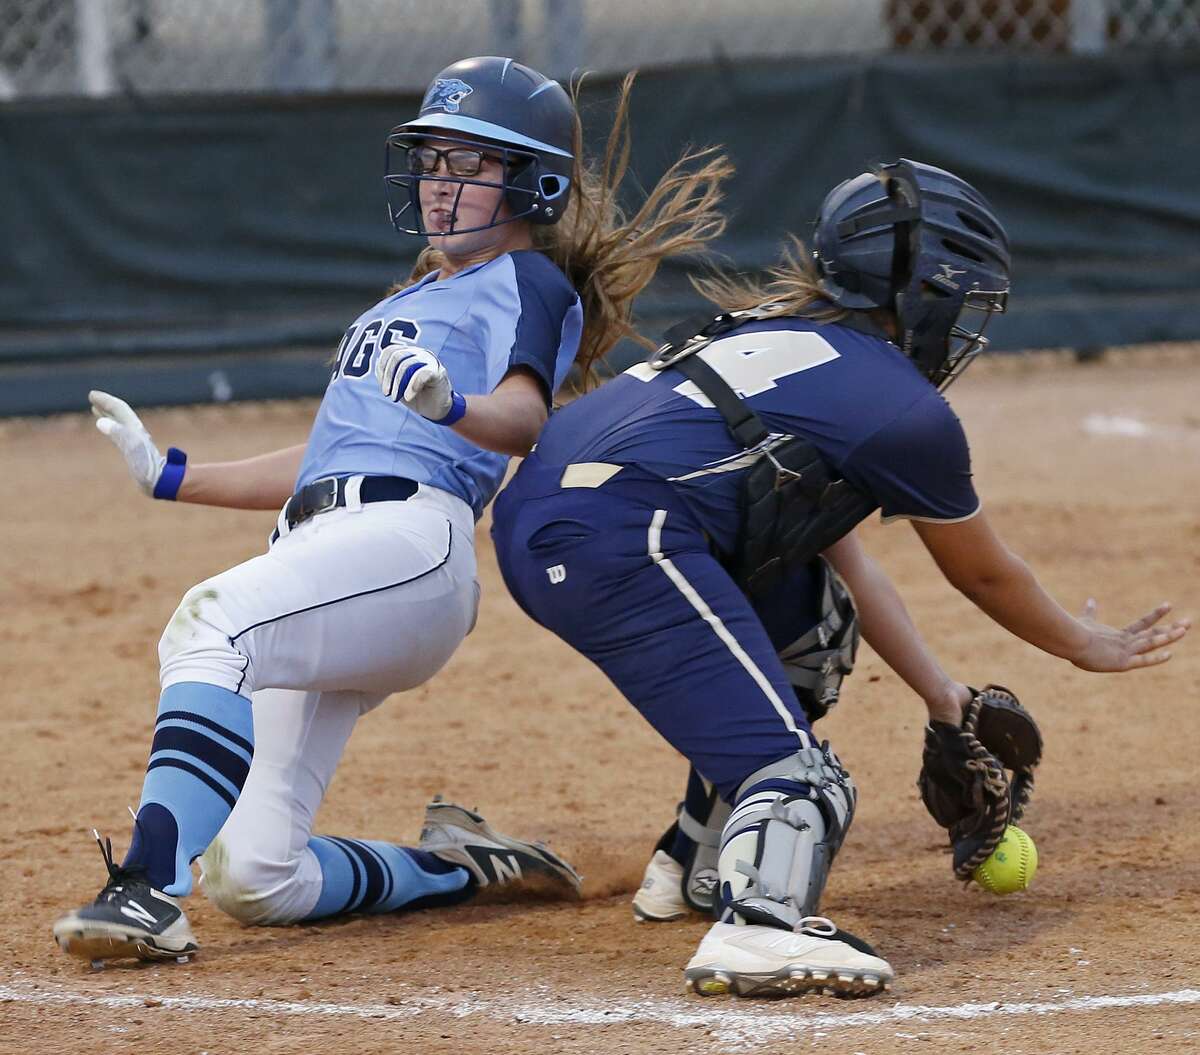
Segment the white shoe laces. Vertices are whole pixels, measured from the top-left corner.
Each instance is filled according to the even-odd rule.
[[[833,938],[837,933],[838,928],[830,919],[820,916],[807,916],[802,918],[792,927],[795,932],[825,938]]]

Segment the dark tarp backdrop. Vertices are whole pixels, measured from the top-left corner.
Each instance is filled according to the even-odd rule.
[[[419,244],[394,232],[386,220],[381,176],[385,133],[417,108],[415,96],[234,97],[7,104],[0,113],[0,415],[81,409],[89,387],[111,387],[137,405],[316,394],[324,387],[327,358],[344,328],[409,269]],[[633,172],[648,187],[684,145],[724,144],[739,168],[727,201],[732,223],[718,247],[730,265],[750,271],[771,264],[787,231],[806,237],[823,192],[877,160],[910,157],[952,169],[986,192],[1009,229],[1016,255],[1010,312],[988,330],[996,348],[1085,347],[1195,338],[1200,329],[1200,55],[1094,57],[907,56],[714,64],[643,73],[633,90]],[[638,305],[645,331],[653,337],[676,317],[704,308],[687,284],[688,262],[669,265]],[[584,122],[595,152],[603,145],[615,82],[596,78],[583,91]]]

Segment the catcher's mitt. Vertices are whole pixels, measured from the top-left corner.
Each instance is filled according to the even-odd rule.
[[[956,878],[969,881],[975,868],[990,856],[1001,840],[1007,826],[1020,820],[1033,791],[1033,770],[1041,759],[1042,739],[1036,723],[1011,692],[1002,686],[990,685],[974,693],[965,709],[961,727],[931,721],[926,731],[922,767],[918,782],[922,798],[933,819],[948,831],[953,852],[953,867]],[[1011,783],[1005,769],[1012,770]]]

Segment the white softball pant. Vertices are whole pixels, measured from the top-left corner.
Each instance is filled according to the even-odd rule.
[[[246,696],[265,688],[354,691],[386,695],[422,684],[444,665],[474,623],[478,600],[472,514],[465,502],[442,491],[422,486],[409,501],[348,505],[318,514],[278,539],[267,552],[195,586],[185,594],[159,644],[162,689],[179,682],[206,682]]]
[[[321,890],[321,870],[307,845],[317,811],[357,719],[391,694],[421,685],[442,667],[474,624],[478,604],[473,517],[466,503],[437,489],[422,487],[411,500],[334,509],[321,513],[279,538],[269,551],[196,586],[185,595],[160,642],[161,685],[198,681],[220,685],[252,699],[256,748],[247,781],[228,821],[202,860],[204,890],[221,909],[247,923],[284,923],[304,918],[314,907]]]

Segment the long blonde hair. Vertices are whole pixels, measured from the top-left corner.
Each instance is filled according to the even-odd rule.
[[[718,271],[691,279],[692,285],[706,299],[723,310],[734,311],[758,308],[760,317],[801,316],[822,322],[834,322],[846,318],[851,312],[828,302],[819,285],[819,275],[810,253],[801,239],[790,234],[789,243],[784,246],[779,263],[767,270],[764,278]]]
[[[651,350],[654,344],[636,332],[631,321],[633,301],[652,279],[666,257],[697,252],[724,231],[726,220],[718,210],[724,181],[735,172],[730,161],[714,148],[688,149],[671,165],[632,215],[627,217],[617,200],[617,192],[627,173],[630,156],[629,100],[634,74],[624,79],[603,156],[597,163],[583,159],[581,126],[578,114],[579,82],[573,86],[572,97],[576,104],[573,190],[567,211],[558,225],[534,227],[535,246],[555,262],[579,292],[583,310],[583,330],[576,360],[585,389],[595,380],[597,367],[619,339],[629,338]],[[444,256],[430,245],[420,253],[409,282],[441,267]]]

